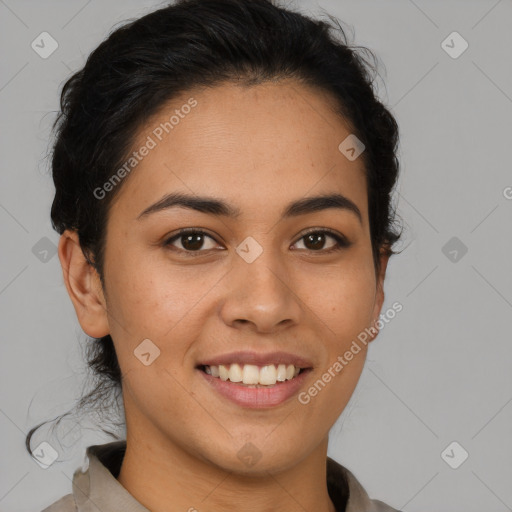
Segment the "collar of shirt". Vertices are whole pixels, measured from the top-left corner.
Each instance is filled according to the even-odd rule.
[[[96,512],[100,511],[119,512],[151,512],[139,502],[116,480],[119,473],[126,448],[126,441],[122,440],[99,445],[91,445],[86,449],[86,464],[74,472],[72,485],[73,493],[64,496],[42,512]],[[377,500],[371,500],[365,490],[356,478],[349,470],[332,459],[327,457],[327,483],[329,495],[338,512],[401,512]],[[348,488],[348,501],[345,500]]]

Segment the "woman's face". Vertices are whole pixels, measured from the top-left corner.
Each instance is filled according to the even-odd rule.
[[[122,372],[128,440],[166,447],[231,471],[252,472],[289,468],[326,442],[328,432],[349,401],[361,373],[367,350],[366,345],[333,377],[333,369],[360,334],[378,318],[383,298],[373,264],[368,215],[367,191],[362,158],[350,160],[337,148],[350,133],[343,121],[331,111],[327,96],[291,81],[243,88],[231,84],[189,93],[158,113],[139,133],[134,149],[140,158],[114,201],[108,221],[104,266],[107,319]],[[248,379],[285,378],[282,366],[292,364],[307,369],[294,379],[263,388],[248,387],[206,374],[206,365],[238,363]],[[197,209],[176,205],[142,213],[167,195],[178,193],[196,200],[204,198],[225,204]],[[297,208],[286,216],[289,206],[320,195],[342,195],[360,211],[327,203],[315,208]],[[331,378],[314,392],[307,391],[331,369]],[[326,229],[350,243],[335,250],[338,242]],[[173,238],[182,227],[195,232]],[[161,128],[175,114],[171,128]],[[231,376],[237,381],[238,368],[233,366]],[[228,210],[239,211],[237,216],[228,215]]]

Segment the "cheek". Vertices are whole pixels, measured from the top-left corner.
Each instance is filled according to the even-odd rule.
[[[111,272],[109,278],[109,295],[111,299],[110,308],[112,312],[117,312],[126,324],[140,333],[150,332],[156,336],[168,330],[191,309],[205,289],[208,283],[197,277],[190,269],[183,269],[155,259],[134,257],[127,261],[118,264],[116,269]]]
[[[362,372],[367,352],[367,346],[359,337],[371,323],[375,297],[375,276],[373,266],[354,259],[353,263],[330,268],[327,274],[324,269],[315,273],[308,285],[304,284],[302,293],[307,297],[307,307],[318,327],[317,332],[325,347],[325,356],[317,373],[316,378],[301,396],[301,410],[310,426],[318,431],[329,428],[337,419],[348,403],[355,389]],[[318,286],[311,286],[315,281]]]
[[[307,279],[302,278],[298,293],[298,297],[308,297],[304,301],[323,327],[338,343],[357,334],[371,323],[376,293],[376,283],[373,267],[364,261],[353,258],[345,263],[327,268],[313,268],[309,270]]]
[[[125,371],[139,365],[133,353],[143,340],[150,339],[160,351],[158,362],[169,369],[181,365],[190,345],[199,337],[204,321],[203,315],[208,292],[214,289],[215,284],[221,276],[214,272],[201,271],[198,266],[182,267],[172,266],[166,261],[149,260],[146,256],[145,260],[133,258],[129,261],[119,262],[116,268],[112,268],[108,277],[107,287],[109,299],[107,304],[112,338],[115,342],[120,364]]]

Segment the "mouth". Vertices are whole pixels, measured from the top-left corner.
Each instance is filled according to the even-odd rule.
[[[309,373],[313,371],[312,367],[300,366],[298,361],[294,364],[276,363],[254,364],[254,360],[246,364],[242,362],[218,364],[199,364],[196,369],[208,386],[208,393],[213,392],[215,397],[219,397],[246,409],[269,409],[286,403],[304,387]]]
[[[252,388],[270,388],[294,379],[311,369],[290,364],[268,364],[261,366],[253,364],[245,364],[233,363],[231,364],[209,365],[199,365],[198,369],[210,376],[225,382],[235,383],[241,386]]]

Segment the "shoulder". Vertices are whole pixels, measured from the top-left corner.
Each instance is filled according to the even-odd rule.
[[[347,512],[363,510],[369,512],[402,512],[377,499],[371,499],[366,491],[359,481],[351,471],[344,467],[345,472],[349,485],[349,498],[347,506]]]
[[[379,500],[371,500],[372,504],[372,512],[402,512],[397,509],[393,508],[390,506]]]
[[[340,489],[345,486],[348,490],[348,498],[344,512],[402,512],[379,500],[371,499],[365,489],[353,473],[346,467],[340,464],[333,459],[328,457],[328,482],[332,490]]]
[[[76,512],[77,508],[74,498],[72,494],[67,494],[47,507],[41,512]]]

